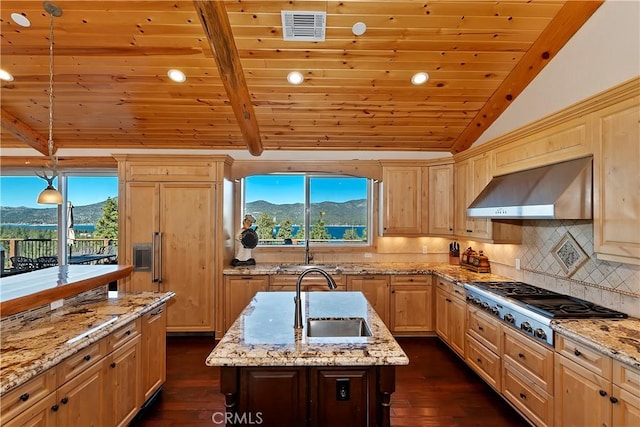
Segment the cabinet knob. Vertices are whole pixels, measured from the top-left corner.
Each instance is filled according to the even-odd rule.
[[[523,393],[521,393],[519,394],[520,398],[525,399],[528,397]]]
[[[85,355],[83,359],[86,361],[89,361],[91,359],[91,355],[87,354],[88,355]]]
[[[577,357],[581,356],[581,352],[577,349],[575,349],[574,352],[575,356],[579,356]]]
[[[526,356],[522,353],[518,353],[518,357],[524,359],[525,357]]]
[[[477,362],[481,364],[482,362],[483,361],[479,358],[475,359],[477,360]]]
[[[448,302],[452,302],[452,300],[448,298],[446,298],[444,299]]]
[[[59,407],[59,405],[55,404],[51,407],[51,410],[55,412],[58,411]]]
[[[599,392],[600,396],[604,397],[607,396],[608,393],[604,390],[599,390]]]
[[[20,400],[23,401],[23,402],[28,400],[30,396],[30,394],[29,393],[25,393],[20,396]]]
[[[478,330],[480,331],[484,331],[483,327],[482,326],[478,326]]]
[[[61,403],[63,404],[67,404],[68,402],[68,397],[65,396],[65,397],[61,399]]]
[[[131,330],[127,330],[125,333],[125,335],[129,336],[131,334]]]
[[[616,397],[612,396],[610,398],[611,403],[615,404],[618,403],[618,399]]]
[[[111,368],[115,368],[116,366],[116,362],[112,362],[110,365]]]

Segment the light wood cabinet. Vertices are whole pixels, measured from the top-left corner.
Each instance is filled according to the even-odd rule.
[[[637,426],[640,422],[640,371],[622,363],[562,335],[558,335],[556,342],[555,375],[555,395],[556,401],[555,420],[556,426]]]
[[[464,350],[466,363],[491,386],[500,393],[501,387],[501,368],[502,328],[499,319],[492,317],[481,311],[478,307],[467,304],[466,334],[466,338]]]
[[[386,236],[420,236],[424,235],[445,236],[453,236],[454,213],[453,178],[453,163],[449,162],[423,166],[412,163],[403,164],[396,162],[383,166],[382,205],[380,212],[382,219],[382,233]]]
[[[596,112],[593,122],[595,139],[594,156],[594,249],[598,259],[640,265],[640,175],[638,171],[640,164],[640,97],[637,96]]]
[[[461,357],[464,358],[465,341],[466,309],[465,292],[463,287],[440,277],[434,276],[435,284],[436,328],[437,335]]]
[[[510,243],[517,244],[522,242],[522,229],[520,220],[495,220],[484,218],[467,218],[466,210],[484,188],[490,182],[493,173],[490,154],[485,152],[455,164],[455,205],[454,234],[462,238],[493,243]]]
[[[424,197],[423,191],[426,195],[427,188],[423,186],[422,170],[421,166],[384,166],[383,170],[382,199],[383,203],[381,211],[382,219],[382,233],[386,236],[414,236],[423,234],[423,223],[422,216],[425,211],[423,204]]]
[[[393,275],[390,280],[391,295],[390,302],[390,331],[396,335],[423,335],[433,331],[434,327],[433,294],[432,280],[430,275]]]
[[[0,416],[5,426],[32,425],[49,425],[52,412],[50,408],[57,402],[55,392],[57,385],[56,375],[57,373],[56,369],[49,369],[2,396],[0,407]],[[47,401],[45,407],[38,402]],[[5,423],[8,419],[13,421]]]
[[[127,426],[137,413],[142,404],[140,361],[141,348],[140,335],[138,334],[110,354],[103,362],[105,373],[104,397],[105,409],[104,415],[108,420],[104,425],[119,426]]]
[[[378,315],[383,321],[387,327],[389,327],[390,287],[389,276],[385,275],[356,275],[347,277],[347,291],[361,291],[365,296]]]
[[[269,277],[266,275],[249,275],[247,276],[225,276],[224,281],[224,303],[225,331],[229,328],[243,310],[253,298],[257,292],[268,290],[269,282]]]
[[[141,321],[142,332],[141,337],[141,388],[142,402],[148,401],[160,388],[164,383],[166,379],[166,304],[161,305],[142,316]]]
[[[432,236],[436,235],[447,236],[452,236],[454,233],[454,183],[453,164],[438,165],[430,166],[428,168],[428,234]]]
[[[71,380],[61,385],[57,391],[57,402],[52,409],[56,414],[56,424],[63,426],[92,426],[99,427],[108,424],[105,403],[107,392],[105,377],[105,371],[102,361],[93,364],[84,370]]]

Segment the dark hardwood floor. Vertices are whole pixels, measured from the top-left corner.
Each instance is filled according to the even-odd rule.
[[[467,426],[516,427],[529,425],[514,410],[443,344],[436,338],[397,338],[410,360],[409,366],[398,367],[396,391],[392,396],[391,425],[395,427],[436,426]],[[218,426],[212,419],[214,414],[224,412],[224,397],[219,392],[219,369],[205,366],[204,361],[216,342],[211,337],[170,337],[167,341],[168,348],[167,363],[167,380],[159,397],[132,425],[144,427],[193,426]],[[218,414],[216,420],[223,419]]]

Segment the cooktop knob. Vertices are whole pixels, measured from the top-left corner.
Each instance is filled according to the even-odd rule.
[[[545,332],[545,331],[540,328],[537,328],[534,332],[534,336],[541,339],[546,340],[547,336]]]
[[[528,322],[523,322],[520,326],[521,329],[529,333],[532,333],[533,331],[533,329],[530,323]]]
[[[509,313],[504,315],[504,320],[509,323],[514,324],[515,320],[514,316],[511,314]]]
[[[488,302],[482,302],[481,307],[486,310],[490,309],[489,308],[489,306]]]
[[[490,310],[493,315],[499,316],[499,310],[497,306],[492,306]]]
[[[477,305],[480,305],[481,304],[481,300],[480,299],[476,297],[476,298],[473,299],[473,303]]]

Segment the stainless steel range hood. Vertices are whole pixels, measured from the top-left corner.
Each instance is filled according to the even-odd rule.
[[[592,157],[587,157],[494,177],[467,209],[467,216],[474,217],[504,219],[592,219]]]

